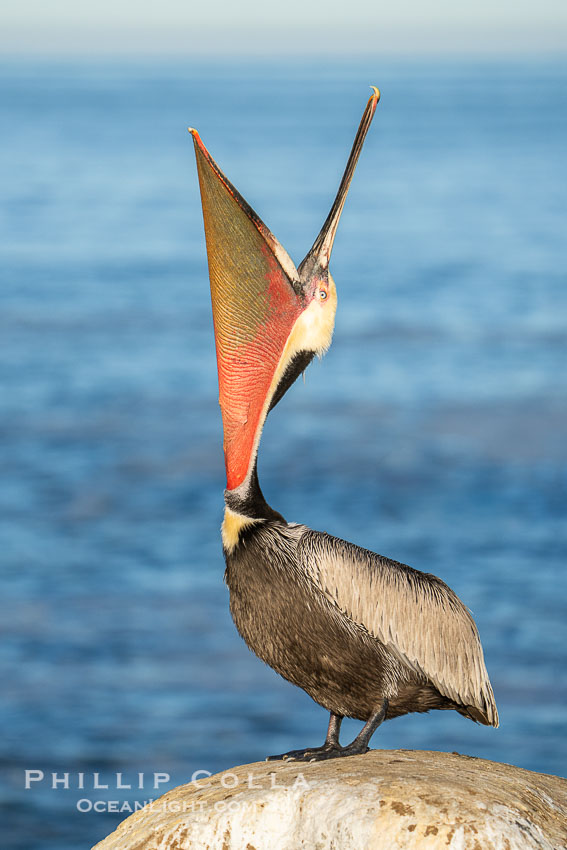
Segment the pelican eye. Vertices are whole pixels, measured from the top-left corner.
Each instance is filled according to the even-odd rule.
[[[320,300],[326,300],[328,294],[326,289],[321,289],[320,288],[319,293]]]

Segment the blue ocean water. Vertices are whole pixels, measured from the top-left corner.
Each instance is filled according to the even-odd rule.
[[[470,607],[479,627],[501,717],[500,730],[479,727],[452,712],[402,718],[379,729],[373,746],[452,750],[564,775],[567,761],[567,521],[567,167],[567,65],[563,62],[411,62],[377,58],[347,63],[5,63],[0,66],[0,100],[4,119],[0,209],[2,383],[0,517],[2,544],[1,679],[3,847],[72,850],[99,841],[126,815],[108,811],[108,800],[142,802],[204,770],[213,772],[323,739],[327,714],[249,653],[230,621],[219,536],[224,474],[205,248],[192,145],[185,127],[196,126],[216,160],[297,261],[307,252],[332,202],[371,82],[383,93],[339,228],[331,266],[340,298],[333,346],[277,408],[266,427],[260,451],[260,479],[269,502],[287,516],[443,577]],[[46,779],[25,789],[25,770],[43,770]],[[101,812],[77,810],[84,799],[102,801]],[[153,790],[153,773],[169,773],[170,781]]]

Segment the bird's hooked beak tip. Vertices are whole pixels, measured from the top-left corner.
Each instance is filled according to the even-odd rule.
[[[195,148],[199,148],[206,157],[209,158],[209,155],[200,137],[199,133],[196,129],[192,127],[187,127],[188,131],[192,138]]]
[[[371,97],[371,99],[375,99],[377,104],[380,99],[381,95],[381,94],[379,90],[376,86],[371,85],[370,88],[372,89],[374,93]]]

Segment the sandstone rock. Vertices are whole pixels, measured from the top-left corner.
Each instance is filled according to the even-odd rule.
[[[95,846],[98,850],[316,850],[455,850],[559,850],[567,847],[567,780],[502,764],[455,754],[435,752],[375,750],[365,755],[316,763],[263,762],[242,766],[174,789],[123,822],[114,833]]]

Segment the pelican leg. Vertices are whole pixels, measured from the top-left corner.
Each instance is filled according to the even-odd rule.
[[[367,753],[369,749],[368,745],[372,736],[378,727],[385,719],[388,707],[388,700],[384,699],[379,709],[375,712],[371,716],[355,739],[347,746],[341,747],[338,740],[338,734],[342,717],[331,714],[327,738],[323,747],[317,749],[292,751],[281,756],[272,757],[267,760],[280,759],[295,761],[305,761],[310,762]]]
[[[352,743],[342,748],[338,755],[343,756],[367,753],[369,749],[368,745],[373,734],[385,719],[389,703],[385,697],[379,709],[371,716]]]
[[[308,748],[301,750],[295,750],[282,754],[267,757],[266,761],[279,760],[304,760],[308,761],[320,758],[328,758],[334,756],[330,754],[339,755],[341,748],[339,742],[339,736],[340,728],[343,717],[335,714],[331,711],[325,742],[320,748]]]
[[[339,747],[339,738],[340,728],[343,718],[341,715],[337,715],[331,712],[329,721],[327,734],[324,747],[328,749]]]

